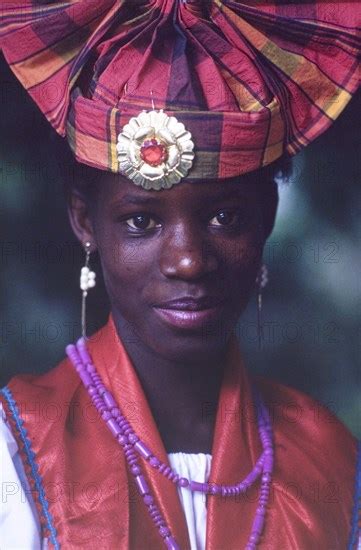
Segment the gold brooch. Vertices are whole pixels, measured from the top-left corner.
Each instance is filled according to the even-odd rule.
[[[183,123],[179,122],[174,116],[169,117],[163,110],[157,111],[153,110],[148,112],[143,110],[137,117],[131,118],[118,136],[117,148],[120,172],[132,180],[135,184],[147,189],[159,190],[163,188],[170,188],[188,174],[194,159],[194,145],[191,134],[185,127]]]

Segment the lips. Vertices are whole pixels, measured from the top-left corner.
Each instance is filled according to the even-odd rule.
[[[153,306],[155,311],[162,321],[171,326],[184,329],[202,329],[206,323],[217,321],[219,319],[222,308],[222,300],[217,297],[205,296],[197,299],[186,297],[166,302]]]
[[[185,311],[199,311],[209,309],[218,306],[222,301],[221,297],[211,296],[203,296],[198,298],[184,297],[165,302],[154,304],[154,307],[165,309]]]

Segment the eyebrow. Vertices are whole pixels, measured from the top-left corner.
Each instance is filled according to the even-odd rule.
[[[164,201],[160,198],[153,197],[135,196],[137,195],[125,194],[119,201],[115,201],[114,205],[119,205],[117,206],[132,204],[154,205],[159,204]],[[199,199],[204,203],[210,203],[228,199],[233,198],[240,198],[245,197],[245,193],[240,189],[232,189],[219,195],[212,196],[208,195]]]
[[[120,200],[115,202],[115,204],[119,205],[128,204],[151,204],[159,202],[157,198],[153,197],[148,197],[138,196],[126,194]]]

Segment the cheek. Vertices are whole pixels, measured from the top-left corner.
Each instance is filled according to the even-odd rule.
[[[111,303],[117,305],[123,313],[135,313],[135,309],[141,302],[142,293],[151,269],[152,256],[149,248],[140,245],[139,241],[120,241],[114,235],[102,240],[99,244],[99,251],[103,272],[104,280]]]
[[[233,241],[224,241],[221,248],[217,249],[221,260],[221,280],[223,283],[225,292],[234,297],[234,304],[238,304],[238,309],[241,311],[246,305],[254,286],[262,256],[264,242],[260,232],[251,232]]]
[[[262,255],[264,242],[261,231],[250,231],[232,240],[223,239],[216,243],[217,255],[222,265],[226,266],[228,270],[245,274],[250,271],[254,270],[258,264]]]

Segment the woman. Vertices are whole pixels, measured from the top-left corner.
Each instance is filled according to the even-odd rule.
[[[41,377],[15,377],[1,393],[6,419],[4,434],[11,442],[5,458],[27,488],[25,541],[38,548],[42,543],[55,547],[188,548],[342,548],[356,545],[358,512],[354,499],[357,453],[356,442],[343,425],[311,399],[292,389],[247,375],[233,330],[256,283],[262,289],[261,253],[274,224],[277,205],[276,171],[288,169],[284,154],[294,153],[324,130],[341,111],[357,87],[356,38],[348,9],[331,13],[323,7],[268,6],[261,9],[233,2],[214,2],[206,8],[199,2],[153,2],[82,5],[51,4],[22,12],[10,6],[0,44],[8,62],[59,133],[65,133],[78,161],[94,168],[81,169],[76,163],[68,189],[70,223],[87,256],[82,275],[84,333],[86,296],[95,279],[91,267],[91,253],[98,250],[111,307],[109,322],[98,333],[67,348],[68,359]],[[17,505],[12,513],[10,499],[4,533],[15,541],[15,518],[21,507]],[[55,100],[45,93],[50,80],[61,89]],[[331,67],[326,55],[338,55]],[[55,407],[59,413],[49,419],[48,411]],[[290,408],[300,414],[289,417]]]

